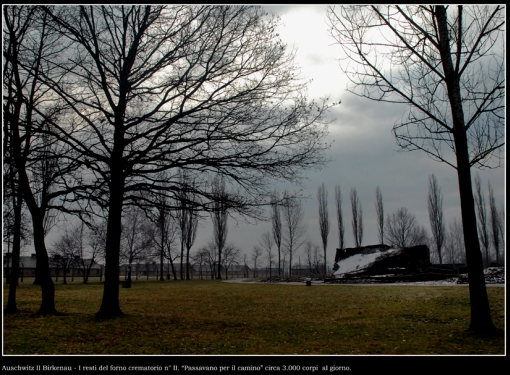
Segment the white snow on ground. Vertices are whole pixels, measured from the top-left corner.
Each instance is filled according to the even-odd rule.
[[[337,263],[340,268],[332,274],[337,277],[342,277],[343,274],[364,270],[379,259],[385,257],[390,256],[397,253],[403,249],[389,249],[382,252],[378,250],[368,253],[364,253],[356,254],[342,260]]]

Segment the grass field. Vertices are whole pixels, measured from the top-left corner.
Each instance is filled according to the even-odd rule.
[[[495,336],[479,336],[467,331],[470,318],[468,287],[402,286],[351,286],[345,285],[311,286],[224,283],[214,280],[170,281],[134,281],[131,289],[120,288],[120,307],[126,315],[120,318],[99,321],[94,317],[101,303],[103,283],[95,282],[85,285],[77,281],[64,285],[56,283],[56,308],[62,315],[41,317],[34,315],[40,305],[40,287],[31,285],[27,278],[17,290],[18,314],[4,314],[3,327],[3,354],[204,354],[501,354],[505,353],[503,334]],[[505,319],[504,288],[489,287],[488,291],[494,324],[503,332]],[[4,307],[7,300],[8,287],[4,285]]]

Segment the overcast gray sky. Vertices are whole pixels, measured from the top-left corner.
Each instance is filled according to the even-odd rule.
[[[313,79],[309,87],[310,98],[329,97],[332,102],[342,101],[332,110],[332,117],[336,119],[329,126],[329,140],[335,141],[327,155],[334,160],[319,172],[310,173],[305,184],[305,193],[311,197],[304,201],[305,219],[308,227],[307,234],[311,241],[320,246],[321,240],[318,224],[318,207],[316,192],[319,185],[324,181],[328,194],[331,228],[328,240],[328,263],[332,264],[338,240],[334,195],[335,184],[340,184],[343,197],[343,210],[346,229],[346,247],[354,246],[354,239],[352,234],[349,192],[351,188],[356,187],[362,206],[365,232],[363,240],[364,245],[378,244],[375,208],[375,190],[378,185],[382,191],[385,214],[391,214],[401,207],[406,207],[430,233],[427,205],[428,179],[431,174],[435,174],[444,196],[443,205],[446,225],[455,218],[460,222],[460,204],[456,171],[448,165],[431,160],[423,151],[400,152],[391,131],[394,123],[404,114],[406,107],[372,101],[356,97],[346,91],[346,81],[337,61],[342,52],[328,33],[328,29],[325,21],[327,6],[323,5],[264,6],[281,17],[282,25],[279,31],[280,36],[289,48],[297,47],[297,63],[301,66],[303,76]],[[270,222],[260,222],[255,225],[241,224],[237,225],[230,219],[227,242],[233,242],[249,255],[254,246],[258,244],[263,233],[271,230]],[[493,187],[498,208],[505,200],[505,168],[501,167],[494,170],[473,170],[473,175],[479,172],[486,195],[489,179]],[[202,246],[212,237],[212,226],[207,222],[199,230],[195,248]]]

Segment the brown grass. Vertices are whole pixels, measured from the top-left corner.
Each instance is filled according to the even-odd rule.
[[[305,287],[292,285],[242,284],[224,283],[214,280],[170,281],[135,281],[130,289],[120,289],[120,305],[126,316],[111,320],[97,321],[95,316],[102,299],[102,283],[97,282],[86,285],[76,282],[65,285],[56,283],[56,308],[64,315],[43,317],[33,316],[40,304],[40,289],[26,281],[18,287],[18,314],[4,316],[4,354],[316,354],[504,354],[504,335],[483,337],[467,332],[470,319],[468,287],[398,286],[353,286],[341,285]],[[504,330],[504,288],[488,288],[493,320],[498,329]],[[4,306],[7,299],[8,288],[4,285]]]

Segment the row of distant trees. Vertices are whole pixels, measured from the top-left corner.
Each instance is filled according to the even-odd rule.
[[[445,263],[460,264],[466,261],[462,227],[457,218],[446,224],[443,211],[443,197],[441,189],[434,174],[429,177],[429,186],[427,199],[430,229],[430,236],[424,226],[420,225],[415,216],[404,207],[399,208],[394,214],[384,215],[383,195],[380,188],[376,187],[376,198],[375,202],[379,243],[397,247],[409,247],[419,245],[428,245],[433,251],[431,255],[432,261],[441,264]],[[254,265],[260,265],[263,259],[270,270],[275,265],[280,275],[287,263],[288,274],[292,274],[293,260],[300,249],[310,270],[319,273],[326,273],[327,261],[327,248],[330,225],[328,206],[328,192],[323,183],[319,187],[317,193],[319,226],[322,243],[323,257],[318,257],[320,246],[312,243],[306,235],[306,226],[303,221],[303,210],[298,197],[287,198],[281,204],[273,203],[271,219],[273,231],[264,233],[259,244],[253,247],[251,258]],[[484,250],[484,263],[487,268],[493,262],[502,263],[504,256],[504,206],[497,207],[492,187],[488,181],[488,194],[489,208],[487,209],[479,175],[475,176],[475,199],[479,222],[478,227],[481,245]],[[351,224],[355,247],[361,247],[364,233],[363,212],[356,187],[350,190],[351,215]],[[338,183],[335,187],[335,204],[338,234],[338,248],[345,249],[345,226],[342,205],[342,191]],[[287,190],[282,196],[287,197]]]
[[[220,268],[227,271],[233,265],[246,265],[256,269],[266,267],[272,272],[289,274],[297,263],[296,253],[302,264],[314,273],[326,273],[327,259],[320,255],[320,246],[311,242],[306,235],[306,227],[303,222],[303,213],[300,204],[287,208],[286,204],[295,204],[299,201],[295,197],[282,202],[278,212],[274,211],[278,205],[273,203],[272,220],[276,231],[263,233],[259,244],[254,246],[249,256],[241,251],[235,244],[226,242],[228,230],[228,211],[217,210],[213,217],[213,238],[204,246],[190,254],[190,250],[197,232],[198,215],[182,209],[172,216],[164,218],[159,214],[159,221],[152,222],[141,208],[132,207],[124,213],[121,246],[121,262],[129,265],[159,260],[159,264],[168,263],[175,281],[178,273],[181,279],[189,279],[189,263],[196,264],[198,268],[207,267],[212,278],[221,277]],[[440,264],[445,263],[459,264],[465,262],[465,252],[461,225],[456,218],[447,225],[443,216],[443,197],[435,175],[430,175],[429,180],[428,205],[430,225],[430,237],[424,227],[420,226],[415,216],[403,207],[385,218],[382,191],[377,186],[375,203],[377,218],[379,243],[397,247],[407,247],[426,243],[433,249],[432,260]],[[105,234],[104,225],[90,230],[80,223],[70,229],[66,229],[58,241],[53,245],[50,255],[59,262],[53,263],[64,271],[72,265],[82,269],[86,283],[87,268],[104,254]],[[480,177],[475,176],[477,210],[482,217],[479,221],[480,238],[489,242],[481,244],[487,251],[485,261],[487,267],[493,261],[499,263],[504,259],[503,207],[497,208],[493,191],[489,181],[489,209],[487,214]],[[319,204],[319,221],[324,254],[327,247],[330,221],[327,200],[328,193],[323,183],[318,189],[317,196]],[[352,214],[352,229],[359,247],[363,238],[362,208],[355,187],[350,194]],[[337,214],[339,248],[345,248],[341,188],[335,185],[335,206]],[[212,185],[217,195],[226,194],[224,182],[219,176]],[[280,253],[275,245],[277,238],[281,238]],[[280,233],[277,224],[278,220],[283,220]],[[280,255],[280,264],[275,260]],[[294,254],[294,263],[289,261]],[[75,259],[82,259],[75,265]],[[189,232],[185,227],[189,222]]]

